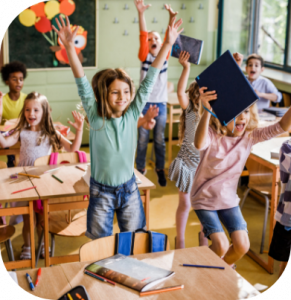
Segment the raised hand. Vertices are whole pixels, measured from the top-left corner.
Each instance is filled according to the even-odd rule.
[[[218,99],[217,98],[217,96],[216,91],[211,91],[205,92],[203,91],[207,90],[207,87],[202,87],[199,89],[200,95],[200,101],[202,102],[203,106],[210,110],[212,109],[210,103],[209,105],[209,101]]]
[[[143,0],[134,0],[135,5],[139,13],[143,13],[147,8],[151,6],[151,4],[145,5]]]
[[[185,51],[181,51],[180,55],[179,56],[179,63],[185,68],[190,67],[190,63],[188,61],[190,57],[190,54],[189,53]]]
[[[70,121],[67,122],[72,126],[78,131],[82,131],[83,129],[84,117],[81,113],[74,111],[73,110],[72,114],[75,122],[74,123]]]
[[[74,44],[74,39],[77,33],[79,26],[76,27],[73,32],[71,31],[70,22],[68,16],[66,16],[66,25],[65,23],[63,19],[64,18],[60,18],[61,24],[60,23],[58,19],[59,18],[55,18],[57,25],[58,23],[59,31],[53,24],[52,26],[53,30],[57,33],[62,43],[65,47],[69,46],[70,44]]]
[[[165,4],[164,6],[167,11],[168,11],[170,16],[170,20],[178,14],[178,12],[174,12],[172,8],[171,9],[171,5]]]
[[[243,60],[243,55],[237,52],[232,54],[234,55],[233,56],[239,67],[241,67]]]
[[[151,130],[155,127],[156,123],[155,119],[150,120],[152,121],[146,122],[143,126],[144,128],[148,130]]]
[[[145,115],[144,114],[144,118],[145,118],[147,122],[151,122],[154,118],[158,116],[159,112],[159,108],[155,105],[153,107],[151,104]]]
[[[176,40],[178,36],[184,29],[185,28],[183,28],[178,31],[179,27],[181,26],[183,22],[182,19],[179,19],[175,24],[176,17],[175,17],[173,18],[172,18],[169,24],[168,28],[168,32],[167,37],[165,42],[171,44],[169,45],[173,45]]]

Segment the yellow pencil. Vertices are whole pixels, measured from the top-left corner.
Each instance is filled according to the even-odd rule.
[[[23,173],[18,173],[18,175],[25,176],[29,177],[40,178],[40,176],[34,175]]]

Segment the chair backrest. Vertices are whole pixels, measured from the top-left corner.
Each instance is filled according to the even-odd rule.
[[[5,162],[1,161],[0,162],[0,169],[4,169],[7,168],[7,164]]]
[[[107,258],[114,255],[115,249],[115,236],[108,236],[91,241],[81,246],[79,252],[79,256],[80,262],[89,261],[96,261]],[[135,233],[135,240],[133,252],[134,255],[138,254],[149,253],[149,234],[145,233]],[[167,250],[170,250],[169,240],[167,242]]]
[[[291,105],[291,97],[289,93],[283,93],[284,108],[285,107],[290,107]]]
[[[68,161],[70,163],[78,163],[79,161],[79,157],[77,153],[73,152],[66,152],[64,153],[59,153],[58,156],[57,164],[59,164],[64,161]],[[38,166],[49,165],[50,159],[50,155],[42,157],[41,157],[35,160],[34,165],[34,166]],[[87,162],[90,162],[90,155],[87,153],[86,152]]]

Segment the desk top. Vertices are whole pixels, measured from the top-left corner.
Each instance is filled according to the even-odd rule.
[[[193,299],[194,294],[196,300],[203,299],[228,300],[232,300],[244,297],[250,294],[258,295],[259,293],[244,279],[239,275],[217,256],[207,247],[196,247],[185,249],[168,251],[157,253],[150,253],[132,256],[133,257],[155,266],[175,271],[175,275],[155,287],[156,288],[184,284],[184,289],[171,292],[162,293],[147,297],[145,299],[173,300],[176,299]],[[84,286],[92,300],[117,299],[140,299],[138,292],[124,286],[118,284],[114,287],[110,284],[99,281],[83,273],[85,267],[91,262],[77,262],[75,263],[63,264],[56,267],[42,268],[42,277],[39,285],[34,292],[29,291],[29,287],[25,277],[24,279],[25,272],[29,273],[34,281],[36,277],[37,269],[25,271],[16,271],[19,283],[23,289],[36,296],[47,298],[55,299],[71,289],[65,282],[65,277],[71,288],[80,285]],[[189,268],[180,266],[180,263],[186,263],[225,266],[224,270]],[[55,285],[53,289],[47,287]],[[50,284],[45,278],[49,278]],[[46,289],[41,287],[46,285]]]
[[[28,188],[33,186],[31,182],[28,177],[20,176],[16,179],[9,178],[11,174],[18,173],[25,173],[24,167],[18,167],[14,168],[0,169],[0,202],[23,201],[31,200],[35,200],[40,199],[35,189],[33,189],[14,194],[12,192]]]
[[[168,93],[168,100],[167,105],[170,106],[180,105],[177,97],[177,93],[175,92],[173,93]]]

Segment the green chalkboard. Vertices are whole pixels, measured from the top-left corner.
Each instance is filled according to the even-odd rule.
[[[9,27],[8,31],[9,35],[9,61],[17,60],[26,64],[27,68],[62,68],[70,66],[66,62],[65,56],[59,46],[54,32],[52,31],[44,33],[46,37],[33,26],[29,27],[24,26],[20,21],[18,16],[13,21]],[[87,33],[87,37],[85,39],[87,38],[87,43],[85,48],[81,52],[80,57],[84,57],[82,61],[83,66],[95,66],[96,46],[96,0],[69,0],[70,2],[75,4],[75,10],[69,17],[71,25],[75,25],[82,26]],[[58,46],[52,48],[52,44],[57,45]],[[45,5],[50,1],[44,1]],[[60,51],[58,57],[56,51]],[[54,1],[59,3],[62,1]],[[49,21],[52,22],[54,18]],[[32,10],[32,7],[28,9]]]

